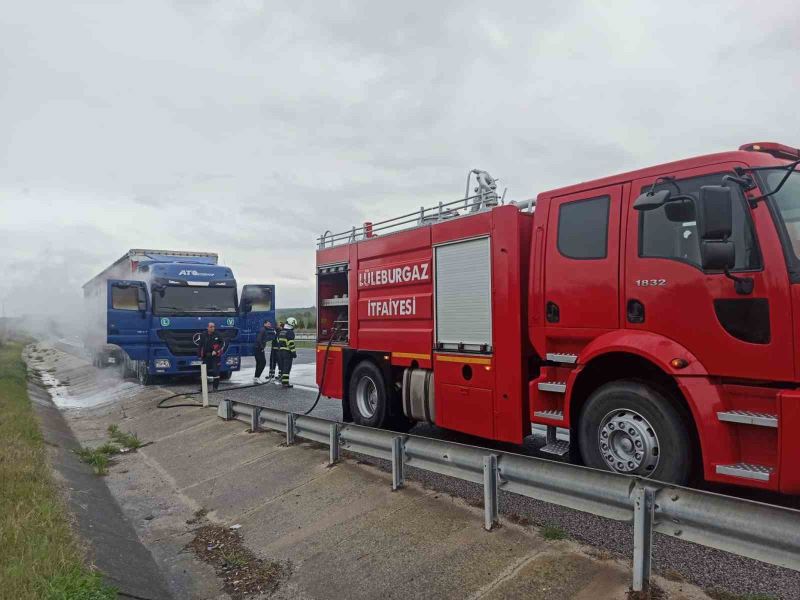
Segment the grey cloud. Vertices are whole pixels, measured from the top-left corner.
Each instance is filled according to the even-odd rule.
[[[130,247],[171,247],[218,251],[244,282],[277,281],[282,304],[310,305],[313,300],[314,238],[327,229],[341,230],[461,196],[467,169],[482,167],[501,179],[511,199],[527,198],[547,189],[691,155],[734,148],[747,141],[774,139],[797,145],[800,131],[794,117],[797,86],[792,59],[800,45],[800,18],[793,2],[704,4],[686,0],[669,3],[511,2],[495,5],[480,2],[254,1],[243,3],[179,0],[129,4],[32,0],[5,9],[0,18],[0,222],[5,233],[0,247],[14,276],[0,283],[0,296],[15,295],[25,307],[43,290],[23,287],[28,273],[54,279],[62,290],[105,266]],[[68,276],[37,270],[39,262],[59,264]]]

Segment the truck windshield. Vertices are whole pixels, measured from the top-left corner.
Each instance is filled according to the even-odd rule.
[[[795,259],[800,260],[800,172],[795,171],[778,192],[773,195],[774,202],[784,226]],[[776,170],[763,172],[767,191],[776,188],[785,175],[785,171]]]
[[[236,313],[236,290],[232,287],[220,287],[216,288],[183,286],[168,286],[163,289],[163,297],[160,291],[154,291],[153,296],[154,314],[161,315],[200,314],[229,314]]]

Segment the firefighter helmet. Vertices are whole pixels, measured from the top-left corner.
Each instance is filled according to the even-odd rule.
[[[297,326],[297,322],[296,318],[292,317],[288,317],[286,321],[286,324],[292,328],[296,328]]]

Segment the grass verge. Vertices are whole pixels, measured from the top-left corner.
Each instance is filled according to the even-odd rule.
[[[21,357],[22,343],[6,342],[0,345],[0,490],[0,578],[3,596],[17,600],[37,599],[58,600],[103,600],[116,598],[116,591],[104,585],[99,575],[84,566],[80,549],[69,526],[64,505],[54,485],[46,458],[45,446],[27,394],[26,369]]]
[[[544,539],[549,540],[560,540],[568,538],[566,531],[559,526],[551,525],[546,525],[541,528],[540,532]]]

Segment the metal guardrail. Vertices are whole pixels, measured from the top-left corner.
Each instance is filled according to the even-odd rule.
[[[485,528],[490,531],[498,520],[497,492],[501,490],[619,521],[634,523],[633,591],[640,591],[649,587],[652,537],[655,532],[790,569],[800,570],[800,511],[686,488],[661,482],[505,452],[311,417],[224,399],[217,410],[220,417],[244,421],[255,431],[266,428],[286,433],[288,445],[298,437],[329,445],[331,465],[338,460],[341,449],[392,462],[393,490],[403,487],[405,466],[416,468],[484,485]]]

